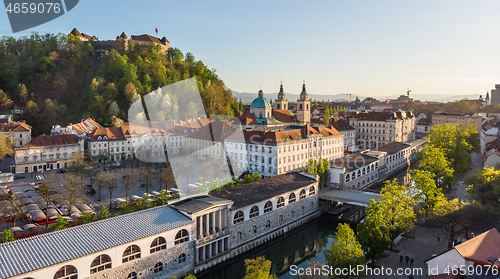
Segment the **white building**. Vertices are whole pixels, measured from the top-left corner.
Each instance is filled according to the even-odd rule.
[[[126,143],[127,141],[120,127],[107,127],[105,128],[97,128],[90,136],[88,147],[88,155],[90,159],[97,160],[119,161],[125,156],[126,152]]]
[[[18,147],[22,145],[31,141],[31,126],[28,125],[24,122],[11,122],[7,123],[0,123],[0,134],[5,134],[9,135],[11,141],[14,145],[14,147]]]
[[[321,127],[313,127],[309,125],[302,126],[290,126],[282,130],[277,131],[257,130],[244,130],[243,133],[244,138],[229,137],[224,142],[226,155],[230,160],[232,165],[240,169],[252,172],[258,172],[266,177],[270,177],[305,168],[308,166],[309,160],[317,161],[321,158],[331,161],[344,156],[344,136],[338,131],[333,128]]]

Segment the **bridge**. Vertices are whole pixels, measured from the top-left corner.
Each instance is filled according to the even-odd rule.
[[[319,193],[319,199],[321,200],[335,202],[341,202],[347,204],[360,206],[367,207],[371,199],[378,200],[380,194],[376,193],[367,192],[352,190],[343,190],[331,188],[322,188]]]

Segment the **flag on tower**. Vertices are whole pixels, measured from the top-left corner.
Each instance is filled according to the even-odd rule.
[[[158,34],[158,30],[159,29],[155,28],[156,34]]]

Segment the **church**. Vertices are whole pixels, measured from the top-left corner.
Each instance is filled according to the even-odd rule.
[[[257,98],[253,100],[249,110],[245,110],[243,114],[238,117],[244,127],[270,127],[297,124],[306,124],[310,123],[311,105],[306,89],[305,80],[303,84],[299,99],[297,101],[297,113],[293,113],[289,108],[289,105],[283,88],[283,84],[280,85],[280,90],[274,104],[274,109],[268,100],[264,98],[262,90],[259,90]]]

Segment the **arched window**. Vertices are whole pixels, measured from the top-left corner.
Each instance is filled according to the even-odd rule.
[[[135,272],[130,273],[127,277],[127,279],[137,279],[137,273]]]
[[[296,197],[294,193],[291,193],[289,196],[289,203],[294,203],[296,201]]]
[[[362,175],[365,175],[365,168],[363,168],[362,171]]]
[[[295,217],[295,212],[292,210],[290,215],[292,219],[293,218]]]
[[[130,245],[132,246],[127,247],[123,253],[122,258],[122,263],[125,263],[131,261],[135,259],[141,258],[141,252],[139,246],[135,245]]]
[[[346,176],[346,182],[349,182],[350,181],[350,177],[348,173]]]
[[[75,267],[71,265],[66,265],[59,269],[55,274],[53,278],[56,279],[77,279],[78,277],[78,273],[76,267]]]
[[[302,110],[303,108],[302,104],[299,104],[299,110]]]
[[[314,195],[315,195],[315,188],[316,187],[312,186],[309,191],[309,196]]]
[[[361,176],[361,172],[362,171],[358,170],[357,175],[359,178]]]
[[[186,262],[186,255],[187,254],[183,253],[179,255],[178,259],[178,263],[182,263]]]
[[[251,208],[249,218],[251,218],[259,216],[259,210],[258,206],[255,205]]]
[[[356,174],[354,171],[352,174],[352,180],[356,179]]]
[[[254,225],[252,228],[252,232],[255,233],[257,233],[257,227]]]
[[[187,230],[183,229],[176,234],[176,235],[174,244],[177,245],[182,243],[185,242],[189,241],[189,234]]]
[[[244,215],[243,211],[239,210],[241,211],[236,212],[236,214],[234,216],[233,220],[233,224],[236,224],[244,221]]]
[[[301,213],[304,213],[305,209],[303,205],[301,208]]]
[[[157,273],[163,271],[163,264],[160,262],[159,262],[155,264],[154,269],[154,273]]]
[[[166,248],[166,242],[165,238],[161,237],[158,237],[152,241],[150,248],[150,254],[152,254],[161,250],[167,249]]]
[[[285,201],[283,197],[279,197],[277,203],[277,208],[279,208],[285,206]]]
[[[279,218],[279,223],[281,224],[283,221],[283,215],[280,215]]]
[[[306,193],[304,189],[302,189],[299,194],[299,200],[301,200],[305,198],[306,198]]]
[[[270,228],[271,224],[270,220],[267,220],[266,223],[265,227],[268,228]]]
[[[271,201],[267,201],[264,207],[264,213],[266,213],[272,211],[273,207],[273,205]]]
[[[236,240],[241,240],[242,239],[242,235],[241,232],[237,232],[236,236]]]
[[[111,259],[108,255],[104,254],[96,257],[92,262],[90,269],[90,274],[93,274],[102,271],[106,269],[110,269],[112,266]]]

